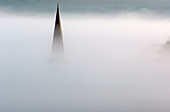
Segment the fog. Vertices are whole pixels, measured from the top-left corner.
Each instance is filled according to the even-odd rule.
[[[61,14],[65,56],[61,59],[51,59],[51,51],[54,27],[54,15],[42,16],[17,15],[12,15],[1,13],[0,24],[1,55],[0,57],[1,65],[0,63],[2,82],[2,98],[2,112],[88,112],[170,112],[170,98],[169,96],[170,92],[169,85],[170,79],[169,60],[162,58],[158,52],[162,45],[164,45],[170,35],[169,31],[170,27],[170,18],[156,18],[153,16],[141,15],[137,13],[130,13],[114,15],[106,15],[102,16],[97,14],[88,14],[82,15]]]

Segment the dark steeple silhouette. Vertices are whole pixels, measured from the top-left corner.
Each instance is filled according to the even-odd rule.
[[[55,25],[53,39],[52,51],[52,55],[63,55],[64,54],[63,41],[62,32],[60,19],[59,4],[57,4],[57,12],[56,16]]]

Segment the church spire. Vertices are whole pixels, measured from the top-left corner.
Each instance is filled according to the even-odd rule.
[[[55,24],[54,31],[53,40],[52,51],[52,55],[63,55],[64,54],[63,41],[62,31],[61,26],[60,15],[59,8],[59,4],[57,4],[57,10]]]

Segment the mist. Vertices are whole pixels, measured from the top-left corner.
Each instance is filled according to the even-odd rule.
[[[65,55],[62,59],[50,59],[54,27],[54,19],[55,15],[42,16],[17,15],[1,14],[1,26],[0,39],[2,44],[0,48],[1,54],[0,58],[1,64],[0,63],[2,82],[2,112],[72,112],[126,112],[169,112],[170,99],[169,96],[170,92],[169,85],[170,78],[169,61],[163,59],[158,52],[161,47],[165,44],[169,36],[170,22],[170,18],[157,18],[153,15],[148,16],[137,13],[123,13],[119,14],[113,15],[84,14],[61,14],[62,29]]]

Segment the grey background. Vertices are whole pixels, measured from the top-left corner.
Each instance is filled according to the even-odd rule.
[[[73,13],[100,13],[105,14],[120,13],[121,11],[126,12],[142,12],[146,13],[146,11],[151,11],[158,14],[163,15],[169,15],[170,9],[170,0],[0,0],[0,7],[1,11],[17,13],[23,13],[21,12],[28,13],[51,13],[55,12],[56,4],[59,3],[60,3],[61,9],[62,12]]]

